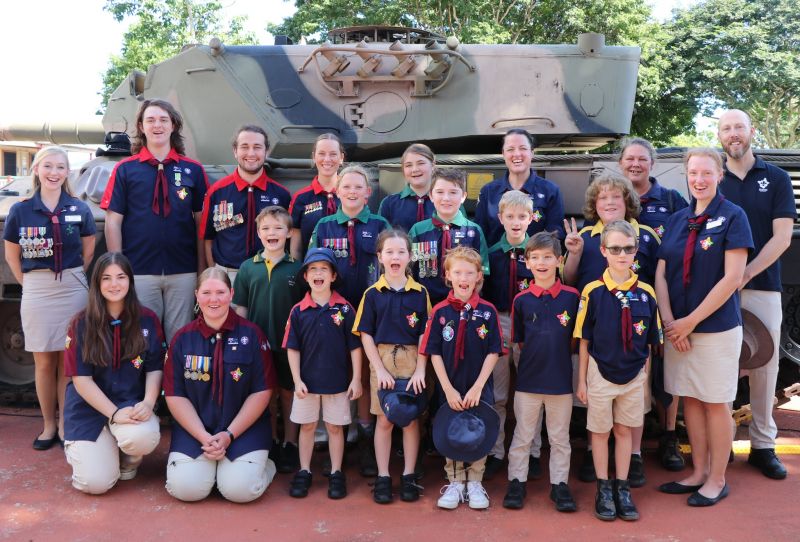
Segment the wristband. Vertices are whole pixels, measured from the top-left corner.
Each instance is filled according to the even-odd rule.
[[[109,419],[109,425],[115,424],[116,423],[114,420],[115,415],[120,411],[120,408],[117,408],[114,413],[113,413]]]
[[[229,435],[231,443],[232,442],[235,440],[234,434],[228,429],[226,429],[225,432]]]

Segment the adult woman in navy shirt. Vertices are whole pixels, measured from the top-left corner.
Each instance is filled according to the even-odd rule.
[[[159,421],[153,410],[159,394],[166,346],[160,322],[153,312],[139,304],[134,287],[133,271],[129,260],[120,253],[111,252],[103,255],[97,260],[93,271],[86,309],[73,317],[67,337],[65,368],[66,376],[72,377],[66,391],[65,422],[65,450],[67,458],[73,469],[72,484],[78,490],[92,494],[106,493],[119,480],[132,480],[143,457],[155,449],[160,439]]]
[[[196,501],[206,498],[216,484],[221,494],[230,501],[242,503],[253,501],[263,494],[276,472],[275,464],[268,457],[272,434],[267,407],[276,381],[267,341],[255,325],[237,315],[230,307],[233,292],[227,273],[219,268],[208,268],[199,276],[196,297],[201,313],[198,318],[182,328],[172,340],[165,365],[164,389],[166,400],[174,421],[167,471],[166,489],[173,497],[185,501]]]
[[[711,506],[728,495],[725,476],[732,440],[730,403],[735,399],[738,376],[738,362],[742,338],[742,326],[738,288],[741,283],[749,251],[754,246],[747,218],[742,209],[726,200],[717,190],[724,174],[720,154],[714,149],[691,149],[686,156],[686,171],[693,204],[670,217],[658,256],[656,275],[656,291],[668,341],[665,347],[665,387],[667,392],[684,398],[684,414],[692,450],[693,472],[681,481],[663,484],[659,489],[667,493],[692,493],[688,500],[690,506]]]
[[[68,184],[69,164],[66,151],[59,147],[47,147],[38,152],[32,164],[33,178],[33,193],[31,197],[14,204],[11,208],[5,223],[4,236],[5,258],[15,278],[23,287],[20,312],[25,339],[25,350],[33,352],[37,396],[43,416],[44,429],[33,443],[34,449],[45,450],[59,442],[64,433],[63,405],[66,382],[64,375],[63,355],[68,321],[87,304],[87,284],[85,271],[94,254],[96,229],[93,215],[85,203],[73,197]],[[57,424],[56,416],[57,406],[62,410]]]

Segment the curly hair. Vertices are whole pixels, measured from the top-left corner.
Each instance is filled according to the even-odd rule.
[[[621,191],[626,204],[625,220],[629,220],[638,218],[641,208],[639,197],[633,187],[632,182],[623,176],[609,171],[605,171],[593,179],[593,180],[587,188],[585,196],[585,201],[583,212],[586,219],[596,222],[600,220],[596,210],[596,202],[600,193],[604,188],[610,190],[616,189]]]

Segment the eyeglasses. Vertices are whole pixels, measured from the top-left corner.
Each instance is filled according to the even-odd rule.
[[[638,247],[634,245],[628,246],[607,246],[605,247],[608,252],[613,255],[620,255],[620,253],[624,251],[625,254],[631,255],[636,253]]]

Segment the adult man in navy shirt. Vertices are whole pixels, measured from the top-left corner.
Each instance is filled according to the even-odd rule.
[[[729,110],[720,117],[718,128],[718,138],[727,156],[725,174],[719,189],[726,198],[744,209],[751,227],[755,249],[750,255],[741,286],[741,306],[755,314],[769,329],[775,345],[773,357],[765,366],[750,371],[749,379],[751,404],[753,419],[750,425],[751,451],[748,462],[761,470],[764,475],[774,479],[784,479],[788,473],[774,452],[777,429],[772,415],[773,401],[777,378],[779,355],[779,338],[782,318],[780,256],[790,246],[796,211],[790,177],[786,172],[754,156],[751,145],[755,131],[747,113],[739,110]]]
[[[203,201],[208,185],[206,174],[201,164],[184,156],[181,116],[171,104],[163,100],[145,100],[136,116],[136,129],[132,148],[134,155],[118,163],[113,170],[101,202],[101,207],[106,210],[105,234],[108,251],[124,252],[133,266],[139,302],[154,311],[163,323],[166,337],[171,340],[176,331],[192,319],[196,274],[205,267],[203,248],[197,237]]]

